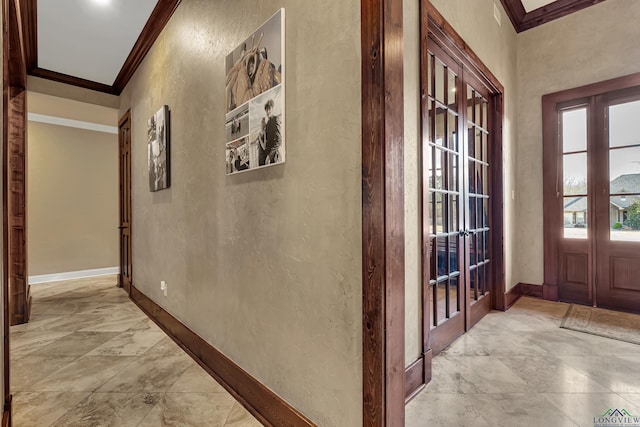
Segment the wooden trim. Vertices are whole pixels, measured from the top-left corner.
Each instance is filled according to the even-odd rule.
[[[429,349],[423,354],[424,362],[424,371],[423,375],[425,384],[427,384],[431,381],[432,377],[432,365],[433,353],[431,349]]]
[[[423,1],[420,1],[420,59],[420,86],[419,159],[419,204],[420,208],[419,229],[419,235],[421,239],[421,252],[420,277],[422,320],[420,329],[421,341],[423,356],[427,350],[431,356],[430,341],[431,322],[430,303],[430,282],[431,266],[430,231],[427,225],[431,218],[432,212],[425,208],[425,200],[429,200],[430,195],[428,187],[422,184],[429,181],[429,166],[425,167],[425,159],[431,159],[428,154],[430,147],[425,142],[431,140],[430,118],[427,94],[435,79],[435,73],[431,71],[431,76],[425,70],[429,65],[429,51],[423,47],[428,46],[428,31],[425,25],[428,21],[428,9]],[[423,369],[431,371],[431,359],[423,361]],[[423,375],[423,379],[426,383],[431,379]]]
[[[257,419],[266,426],[315,426],[307,418],[214,347],[132,285],[130,299],[144,312],[188,354],[215,379]]]
[[[510,20],[516,32],[520,32],[520,25],[526,14],[526,11],[521,1],[522,0],[500,0],[504,8],[506,13]]]
[[[142,31],[113,84],[113,93],[118,95],[122,92],[133,75],[149,51],[179,5],[182,0],[159,0]]]
[[[550,4],[531,11],[527,13],[520,0],[500,0],[515,29],[519,33],[546,23],[563,17],[602,2],[606,0],[557,0]]]
[[[118,95],[112,86],[80,78],[57,72],[36,67],[29,72],[30,75],[58,82],[83,88],[109,94]]]
[[[2,45],[3,53],[3,78],[2,83],[3,87],[2,110],[2,140],[0,141],[2,161],[0,182],[2,187],[2,288],[3,303],[2,306],[3,311],[2,315],[3,319],[3,365],[4,381],[2,393],[2,398],[6,401],[10,395],[9,348],[10,340],[9,326],[10,324],[8,264],[8,210],[7,206],[8,196],[7,178],[8,154],[6,146],[6,141],[8,141],[8,110],[9,88],[9,78],[8,74],[9,66],[9,36],[8,38],[9,24],[8,12],[9,6],[9,0],[2,0],[2,23],[3,41]]]
[[[361,0],[362,105],[362,237],[363,323],[362,327],[363,357],[363,425],[380,427],[385,426],[396,427],[404,426],[405,379],[404,374],[404,190],[403,171],[404,165],[403,68],[403,2],[399,0]]]
[[[548,284],[544,283],[542,291],[543,291],[543,299],[551,301],[557,301],[559,300],[558,295],[558,285],[554,284]]]
[[[2,427],[11,427],[12,423],[12,395],[8,395],[8,396],[5,400],[4,406],[3,408],[2,423]]]
[[[493,86],[488,89],[492,92],[498,92],[504,95],[504,87],[495,76],[463,39],[447,21],[439,11],[433,6],[429,0],[423,0],[423,6],[428,18],[428,23],[431,35],[443,49],[448,50],[453,57],[457,58],[463,62],[469,72],[475,75],[479,80],[488,82]],[[426,43],[427,34],[421,35],[422,43]]]
[[[20,13],[20,5],[17,0],[10,0],[8,6],[8,27],[5,31],[5,35],[8,40],[8,55],[4,59],[8,64],[8,73],[9,85],[18,88],[22,89],[26,88],[26,75],[24,49],[22,35],[22,22]]]
[[[544,279],[544,283],[557,285],[559,279],[558,277],[559,239],[558,235],[562,226],[560,215],[543,214]],[[556,164],[556,171],[560,167],[558,163],[562,160],[555,148],[557,144],[553,142],[558,136],[558,114],[555,100],[546,94],[542,99],[543,137],[543,165]],[[560,202],[558,193],[559,179],[559,173],[543,173],[543,212],[557,212]]]
[[[547,109],[556,110],[556,105],[565,102],[612,92],[634,86],[640,86],[640,72],[628,75],[619,77],[599,82],[544,95],[542,99],[543,110],[546,106]]]
[[[424,367],[425,361],[424,356],[421,356],[408,367],[405,370],[405,404],[410,401],[425,388],[426,382],[424,378]]]
[[[491,263],[492,275],[494,281],[493,290],[493,308],[505,310],[509,308],[500,306],[505,300],[498,297],[506,292],[506,270],[504,252],[504,181],[503,158],[503,132],[504,110],[504,88],[497,93],[492,95],[493,107],[495,112],[491,132],[493,141],[490,145],[490,157],[491,165],[490,176],[491,182],[490,219],[492,228],[490,241],[491,255],[492,259]],[[494,85],[500,82],[494,81]]]
[[[31,299],[28,282],[27,243],[27,178],[26,173],[27,163],[26,134],[27,94],[25,89],[9,86],[8,113],[8,139],[5,143],[8,162],[5,177],[8,189],[7,197],[8,225],[8,244],[9,250],[8,261],[10,325],[27,323],[30,317]]]
[[[519,283],[513,287],[503,294],[504,302],[504,307],[503,311],[505,311],[512,307],[520,298],[522,295],[521,283]]]
[[[521,295],[524,296],[533,297],[543,299],[543,286],[539,285],[523,283],[519,283],[521,291]]]
[[[22,35],[24,49],[25,65],[28,74],[37,67],[37,0],[19,0],[21,9]]]

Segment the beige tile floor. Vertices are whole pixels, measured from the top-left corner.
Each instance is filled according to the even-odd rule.
[[[433,378],[428,387],[406,406],[406,427],[458,426],[553,427],[577,426],[594,427],[594,417],[604,414],[609,409],[626,409],[630,414],[640,416],[640,346],[559,328],[569,305],[522,297],[508,312],[492,312],[433,360]]]
[[[134,305],[122,290],[116,288],[114,277],[33,285],[33,309],[30,324],[11,327],[11,386],[14,397],[14,426],[72,426],[218,426],[251,427],[261,425]],[[492,312],[433,361],[434,380],[406,407],[406,425],[410,427],[435,426],[545,426],[594,426],[594,418],[610,408],[625,409],[633,415],[640,415],[640,346],[558,328],[568,305],[523,298],[507,313]]]
[[[81,427],[104,426],[196,426],[253,427],[261,425],[229,394],[136,307],[122,290],[115,287],[115,276],[60,282],[31,286],[33,301],[31,322],[10,328],[11,390],[14,400],[14,427],[76,426]]]

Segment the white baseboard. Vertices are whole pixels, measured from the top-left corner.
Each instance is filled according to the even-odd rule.
[[[29,284],[36,284],[54,282],[59,281],[94,277],[117,274],[121,271],[119,267],[112,267],[108,268],[103,268],[70,272],[49,274],[34,276],[29,276]]]

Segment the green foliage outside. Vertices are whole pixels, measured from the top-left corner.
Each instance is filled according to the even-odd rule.
[[[613,229],[617,230],[622,229],[623,225],[619,222],[615,222],[617,223],[613,224]]]
[[[624,225],[631,228],[635,230],[640,230],[640,201],[636,201],[631,205],[630,205],[627,211],[627,218],[624,222]]]

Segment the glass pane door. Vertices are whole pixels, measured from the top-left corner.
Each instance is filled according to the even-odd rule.
[[[436,47],[437,54],[430,51],[428,59],[427,121],[428,137],[423,143],[423,167],[424,179],[423,196],[425,215],[425,244],[428,248],[430,271],[426,272],[424,286],[428,288],[425,311],[425,328],[429,327],[427,348],[431,348],[435,354],[447,346],[458,336],[464,333],[465,323],[463,304],[465,278],[464,273],[464,243],[459,234],[464,220],[463,205],[462,164],[463,150],[461,134],[460,101],[461,83],[459,65]]]
[[[605,188],[603,192],[595,192],[598,214],[596,246],[597,250],[596,293],[596,304],[601,307],[640,312],[640,132],[640,90],[624,97],[603,102],[604,130],[604,137],[600,144],[599,154],[594,153],[594,161],[604,173],[599,174],[598,188]]]
[[[611,106],[608,109],[609,125],[608,129],[609,151],[609,167],[610,239],[614,241],[627,241],[640,242],[640,121],[640,100]]]
[[[563,169],[562,191],[564,196],[563,201],[563,212],[564,238],[583,239],[588,239],[587,226],[588,222],[587,218],[589,202],[587,186],[587,107],[582,107],[560,112],[560,120],[562,132]]]
[[[466,119],[468,148],[467,164],[468,170],[468,187],[467,191],[468,211],[465,234],[469,242],[469,291],[468,298],[472,306],[489,291],[489,231],[489,174],[488,135],[488,101],[471,86],[467,85],[466,89],[467,115]]]
[[[460,157],[458,135],[458,123],[459,125],[457,94],[458,77],[456,73],[431,54],[430,62],[434,72],[433,80],[435,97],[430,97],[429,120],[433,130],[433,137],[429,140],[427,149],[430,159],[428,166],[428,181],[429,185],[428,200],[431,262],[429,310],[431,328],[438,326],[460,313],[460,292],[459,233],[461,220],[460,215]]]

